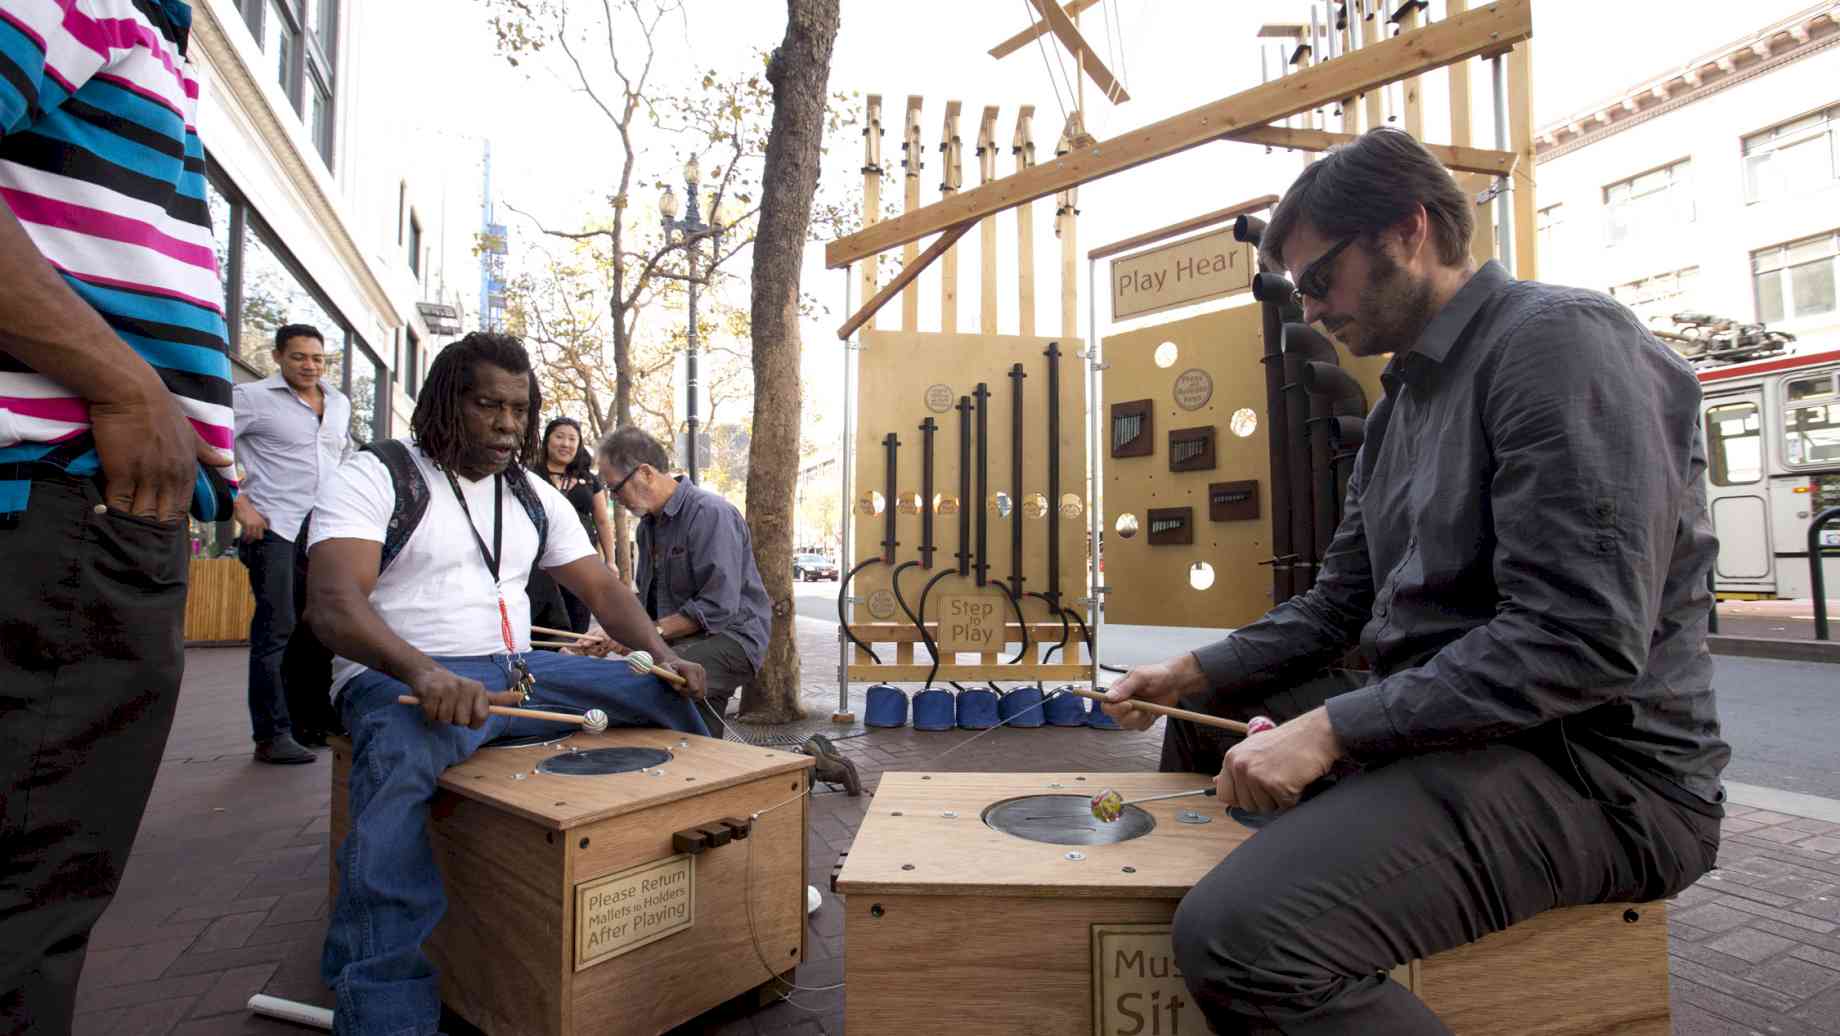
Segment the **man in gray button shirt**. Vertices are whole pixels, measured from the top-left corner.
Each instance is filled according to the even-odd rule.
[[[736,690],[755,676],[763,659],[772,626],[768,597],[754,561],[748,524],[738,510],[725,499],[686,480],[671,478],[668,454],[660,442],[638,428],[627,427],[606,435],[597,451],[601,477],[609,496],[641,519],[637,533],[636,582],[639,600],[658,625],[657,632],[682,658],[703,665],[709,677],[703,717],[717,737],[723,733],[725,709]]]
[[[295,740],[281,680],[282,656],[296,621],[293,586],[295,538],[322,485],[351,451],[349,399],[322,379],[326,361],[323,335],[311,325],[291,324],[277,329],[273,354],[278,371],[266,379],[234,386],[235,455],[244,472],[234,514],[241,527],[238,555],[247,568],[255,602],[250,631],[248,698],[257,761],[280,764],[312,762],[315,755]]]
[[[1689,885],[1714,865],[1728,748],[1719,735],[1705,638],[1715,543],[1707,516],[1698,386],[1691,370],[1618,303],[1594,292],[1512,280],[1494,261],[1476,269],[1469,256],[1473,204],[1421,145],[1398,130],[1376,129],[1305,169],[1276,210],[1260,245],[1268,267],[1293,272],[1306,319],[1336,334],[1355,355],[1392,355],[1347,495],[1345,513],[1313,587],[1221,641],[1125,676],[1110,694],[1245,718],[1262,712],[1282,721],[1278,728],[1227,745],[1177,723],[1165,733],[1165,769],[1219,768],[1219,798],[1270,820],[1189,892],[1174,921],[1175,950],[1188,986],[1217,1032],[1439,1034],[1449,1031],[1386,969],[1466,943],[1557,906],[1663,898]],[[1365,683],[1319,674],[1357,644],[1373,671]],[[1142,728],[1144,717],[1108,704],[1121,723]]]

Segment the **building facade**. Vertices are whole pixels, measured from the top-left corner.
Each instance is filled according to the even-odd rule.
[[[1537,132],[1540,278],[1604,290],[1623,300],[1658,329],[1672,329],[1671,314],[1691,310],[1769,326],[1798,336],[1797,349],[1831,347],[1840,337],[1836,284],[1840,274],[1840,12],[1824,2],[1694,59],[1664,76],[1642,83]]]

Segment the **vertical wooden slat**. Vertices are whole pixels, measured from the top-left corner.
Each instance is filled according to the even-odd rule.
[[[1026,202],[1017,206],[1018,249],[1019,334],[1026,337],[1035,335],[1035,274],[1033,250],[1033,202]],[[1019,112],[1012,144],[1016,171],[1020,172],[1035,165],[1032,131],[1033,105],[1024,105]]]
[[[1511,177],[1515,251],[1515,276],[1520,279],[1537,279],[1537,204],[1535,167],[1536,159],[1533,121],[1530,41],[1516,45],[1508,57],[1507,75],[1509,96],[1510,148],[1520,156]]]
[[[1386,0],[1358,0],[1361,11],[1363,48],[1384,40],[1385,15],[1377,7]],[[1365,100],[1365,117],[1368,128],[1374,128],[1385,125],[1384,106],[1385,86],[1368,91]]]
[[[863,192],[862,223],[865,228],[879,222],[881,181],[883,173],[881,162],[881,114],[882,100],[880,96],[872,94],[867,97],[867,116],[864,132],[865,150],[863,170]],[[880,257],[869,257],[860,262],[861,299],[865,301],[874,297],[879,287],[877,264]],[[864,329],[874,330],[873,315]]]
[[[997,270],[996,266],[997,236],[996,217],[992,215],[984,218],[980,224],[980,259],[981,277],[980,300],[980,334],[991,335],[997,334]],[[995,141],[996,123],[999,113],[998,106],[985,106],[980,124],[977,153],[981,186],[996,179],[996,163],[997,145]]]
[[[905,181],[904,211],[910,212],[920,208],[920,178],[923,166],[923,150],[919,120],[924,99],[917,95],[910,95],[907,100],[907,107],[903,142]],[[918,331],[919,281],[917,277],[902,290],[902,331]],[[919,254],[918,241],[903,245],[903,267],[911,265]]]
[[[1424,141],[1424,119],[1421,98],[1421,77],[1415,76],[1405,80],[1400,84],[1403,96],[1403,128],[1415,139]],[[1398,30],[1403,33],[1415,30],[1424,22],[1422,7],[1410,4],[1401,13]]]
[[[1058,193],[1055,231],[1061,247],[1060,277],[1061,297],[1061,335],[1067,339],[1078,338],[1078,283],[1077,206],[1079,187]],[[1057,158],[1072,149],[1075,131],[1083,132],[1080,112],[1075,112],[1069,119],[1056,150]],[[1049,520],[1057,520],[1052,512]]]
[[[1473,144],[1473,124],[1471,110],[1471,82],[1470,73],[1473,63],[1472,59],[1453,63],[1448,67],[1450,100],[1451,133],[1450,142],[1454,146],[1467,147]],[[1468,0],[1448,0],[1447,17],[1454,17],[1468,9]]]
[[[957,192],[962,185],[962,146],[959,123],[962,101],[950,100],[947,104],[942,140],[940,147],[942,162],[941,197],[945,197]],[[958,265],[957,246],[953,245],[941,259],[941,331],[950,334],[958,332]]]

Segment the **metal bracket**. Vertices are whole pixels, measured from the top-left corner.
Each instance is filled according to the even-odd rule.
[[[1094,588],[1095,593],[1101,595],[1112,593],[1112,589],[1108,586],[1099,586]]]
[[[1475,204],[1479,206],[1487,205],[1501,195],[1507,193],[1512,189],[1508,177],[1498,177],[1486,189],[1478,193],[1475,199]]]
[[[1092,365],[1092,369],[1103,372],[1110,369],[1110,364],[1105,362],[1101,362]]]

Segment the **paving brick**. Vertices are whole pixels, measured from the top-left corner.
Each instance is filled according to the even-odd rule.
[[[1840,1033],[1840,987],[1823,993],[1811,999],[1793,1012],[1793,1018],[1817,1028],[1820,1032],[1832,1034]]]
[[[1702,905],[1683,912],[1678,915],[1678,921],[1700,929],[1716,932],[1721,932],[1740,927],[1749,920],[1746,914],[1727,905],[1728,897],[1724,897],[1718,902]]]
[[[139,946],[151,943],[195,939],[211,923],[202,919],[170,924],[150,924],[143,922],[136,924],[99,924],[92,930],[89,945],[92,954],[98,951]],[[105,913],[105,920],[111,916]]]
[[[1832,854],[1840,854],[1840,836],[1829,835],[1821,835],[1794,843],[1798,848],[1808,851]]]
[[[1775,990],[1697,963],[1675,957],[1670,962],[1670,970],[1672,974],[1725,994],[1738,998],[1775,1012],[1786,1012],[1795,1008],[1801,1001]]]
[[[152,943],[126,948],[91,952],[87,955],[82,981],[102,987],[141,983],[157,978],[191,945],[192,938],[183,938]]]
[[[1831,1031],[1810,1024],[1805,1020],[1788,1017],[1785,1009],[1771,1009],[1743,1000],[1714,988],[1706,988],[1690,979],[1687,983],[1681,983],[1679,994],[1682,1000],[1708,1010],[1720,1017],[1745,1024],[1755,1032],[1764,1032],[1774,1036],[1824,1036]]]
[[[186,996],[160,1000],[131,1007],[101,1012],[94,1021],[86,1021],[83,1015],[73,1019],[73,1033],[89,1032],[114,1036],[166,1036],[185,1015],[197,997]],[[102,1027],[95,1027],[99,1022]]]
[[[326,913],[328,890],[323,886],[314,890],[291,893],[283,897],[267,916],[270,924],[284,924],[315,919]]]
[[[1803,830],[1815,834],[1821,834],[1840,833],[1840,823],[1810,818],[1798,817],[1784,823],[1782,826]]]
[[[250,997],[262,991],[278,967],[273,962],[236,968],[218,974],[212,986],[194,1005],[190,1013],[193,1018],[244,1010]]]
[[[1737,836],[1742,838],[1789,844],[1801,841],[1810,837],[1807,832],[1784,826],[1772,826],[1755,829]]]
[[[201,952],[235,948],[244,945],[253,931],[262,924],[266,916],[265,911],[230,915],[215,919],[191,947],[192,952]]]
[[[177,979],[158,979],[146,982],[113,986],[96,985],[89,981],[87,969],[80,985],[76,1002],[77,1013],[105,1012],[118,1008],[138,1006],[170,999],[200,995],[208,989],[214,980],[212,975],[189,976]]]
[[[1800,999],[1812,996],[1840,984],[1840,972],[1793,957],[1785,957],[1758,966],[1745,975],[1748,980],[1783,992]]]
[[[1764,810],[1757,810],[1745,815],[1745,818],[1757,823],[1769,825],[1779,825],[1798,818],[1792,815]]]
[[[1821,895],[1804,901],[1795,908],[1797,912],[1826,921],[1840,922],[1840,895]]]
[[[1804,945],[1797,947],[1791,951],[1791,956],[1840,972],[1840,953]]]
[[[1840,887],[1820,878],[1798,873],[1792,873],[1758,882],[1757,889],[1791,897],[1797,900],[1807,900],[1835,893]]]
[[[219,972],[243,966],[281,962],[299,951],[317,953],[321,946],[315,941],[246,945],[238,948],[198,953],[187,953],[180,956],[167,967],[165,974],[170,977]]]
[[[257,896],[244,899],[222,901],[202,902],[179,910],[173,914],[171,920],[176,922],[200,919],[211,920],[223,916],[269,910],[279,901],[279,896]]]
[[[1818,933],[1827,933],[1835,931],[1836,924],[1813,917],[1787,911],[1741,898],[1732,897],[1727,899],[1727,905],[1736,910],[1771,919]]]

